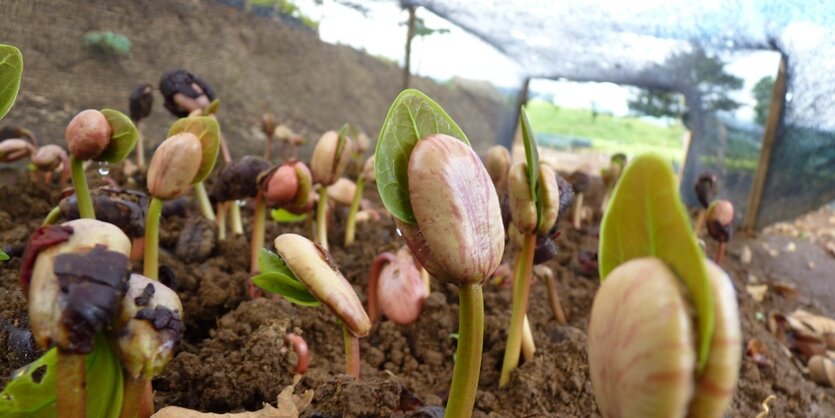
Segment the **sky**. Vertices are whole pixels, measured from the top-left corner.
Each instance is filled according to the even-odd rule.
[[[412,72],[442,81],[455,77],[488,81],[501,88],[520,88],[523,76],[520,66],[493,47],[466,31],[421,7],[417,13],[431,29],[448,29],[448,33],[415,38],[412,45]],[[380,1],[358,2],[369,8],[367,17],[358,11],[329,0],[316,4],[315,0],[296,0],[297,4],[303,13],[320,22],[319,31],[321,40],[330,43],[348,45],[372,55],[403,64],[407,14],[395,1]],[[628,114],[627,100],[638,91],[631,87],[607,83],[579,83],[567,81],[535,80],[531,86],[532,91],[552,95],[555,104],[565,107],[589,108],[594,105],[598,110],[616,115]],[[763,51],[734,53],[728,60],[727,71],[745,80],[745,86],[731,96],[738,101],[746,104],[734,115],[741,120],[753,120],[753,98],[750,93],[752,87],[761,77],[775,74],[779,59],[776,53]]]

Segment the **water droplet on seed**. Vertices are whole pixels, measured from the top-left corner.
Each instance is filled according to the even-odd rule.
[[[110,170],[109,163],[107,162],[99,162],[98,169],[98,173],[102,176],[106,176],[109,174]]]

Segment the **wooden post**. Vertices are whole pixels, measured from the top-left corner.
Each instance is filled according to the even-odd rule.
[[[773,87],[772,97],[765,126],[765,130],[756,172],[752,181],[751,190],[749,194],[748,205],[743,217],[743,230],[750,232],[755,228],[766,178],[771,160],[772,149],[777,136],[777,132],[781,118],[786,91],[786,65],[784,54],[780,61],[777,77]]]
[[[409,88],[410,80],[411,47],[412,41],[415,34],[415,21],[416,13],[415,6],[408,6],[407,9],[409,13],[407,35],[405,47],[405,58],[403,80],[403,90]]]

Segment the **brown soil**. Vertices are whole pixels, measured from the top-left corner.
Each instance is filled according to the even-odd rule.
[[[283,342],[286,331],[303,335],[312,350],[311,366],[297,390],[314,389],[315,398],[305,417],[344,417],[433,416],[428,412],[415,412],[416,406],[443,406],[451,377],[455,341],[449,336],[457,330],[457,300],[455,287],[434,284],[421,318],[413,325],[399,326],[386,320],[375,325],[370,336],[362,340],[362,380],[358,382],[340,373],[344,369],[341,329],[335,318],[326,308],[307,308],[270,298],[246,301],[245,286],[248,276],[248,248],[244,237],[234,237],[216,246],[207,261],[188,264],[171,255],[186,218],[174,217],[164,220],[160,242],[165,251],[160,262],[175,272],[177,289],[183,301],[187,328],[186,338],[174,360],[154,382],[157,406],[178,405],[205,411],[223,412],[259,409],[263,402],[274,402],[279,391],[291,383],[297,355]],[[580,250],[597,250],[596,227],[575,231],[566,223],[559,241],[560,254],[548,264],[554,269],[569,323],[560,327],[549,310],[544,283],[533,283],[529,313],[537,345],[536,358],[521,365],[506,389],[497,389],[511,302],[510,289],[491,283],[485,285],[486,320],[483,361],[475,417],[598,417],[587,368],[586,333],[591,305],[598,283],[595,271],[588,275],[577,260]],[[782,351],[765,327],[762,315],[773,309],[788,311],[799,305],[821,313],[833,308],[819,305],[799,284],[800,297],[791,301],[771,294],[761,303],[754,302],[744,289],[750,274],[769,278],[770,262],[756,252],[754,263],[743,266],[738,259],[741,246],[770,239],[767,235],[758,240],[742,239],[731,247],[725,263],[737,289],[745,342],[754,337],[766,343],[773,364],[761,367],[744,358],[740,381],[728,416],[752,418],[760,411],[760,404],[769,394],[776,394],[771,417],[835,417],[835,390],[812,384]],[[396,249],[401,243],[390,220],[358,225],[358,242],[347,250],[340,245],[344,214],[337,212],[330,236],[333,256],[363,301],[371,259],[380,251]],[[0,195],[16,197],[0,200],[0,246],[22,243],[57,199],[57,192],[18,179],[15,185],[0,185]],[[17,281],[19,258],[0,264],[0,325],[0,372],[4,377],[30,360],[19,345],[9,346],[10,332],[26,326],[25,302]],[[282,226],[270,223],[267,234],[271,238],[282,232],[306,233],[305,225]],[[830,260],[816,260],[820,269],[835,261]],[[371,187],[367,197],[379,205]],[[245,221],[251,213],[244,209]]]

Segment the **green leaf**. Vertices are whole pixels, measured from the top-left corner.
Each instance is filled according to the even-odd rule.
[[[418,140],[437,133],[447,134],[469,144],[465,134],[437,103],[418,90],[408,89],[400,93],[394,101],[382,125],[376,148],[375,168],[377,188],[386,209],[401,221],[411,224],[416,223],[410,202],[407,171],[410,155]]]
[[[220,128],[215,118],[208,116],[194,116],[180,119],[173,124],[168,133],[168,137],[185,132],[190,132],[197,136],[201,141],[203,152],[200,169],[198,171],[193,183],[201,182],[210,174],[216,162],[219,150],[220,142]]]
[[[542,207],[542,200],[539,195],[539,155],[534,132],[531,127],[524,107],[522,107],[520,113],[520,120],[522,137],[522,141],[524,146],[529,184],[529,188],[531,191],[531,198],[537,209],[537,228],[540,222],[540,218],[544,211]]]
[[[0,120],[4,117],[11,108],[15,100],[19,90],[23,67],[23,62],[21,53],[19,49],[10,45],[0,44]]]
[[[0,250],[0,261],[5,261],[10,259],[9,255],[7,254],[2,250]]]
[[[0,395],[0,416],[9,418],[26,417],[56,417],[56,382],[55,369],[57,358],[57,349],[53,348],[32,363],[15,373]],[[118,417],[122,406],[123,388],[123,375],[120,362],[103,335],[99,334],[96,338],[96,344],[93,352],[86,357],[86,365],[88,396],[87,395],[88,417]]]
[[[262,248],[260,251],[258,260],[259,268],[262,273],[257,276],[252,278],[253,283],[260,288],[273,293],[278,294],[293,303],[304,306],[318,306],[322,303],[314,296],[313,296],[278,255],[266,249]]]
[[[321,305],[320,301],[308,291],[306,287],[298,281],[277,272],[262,273],[252,278],[253,283],[260,288],[269,292],[280,295],[292,303],[303,306],[316,307]]]
[[[296,223],[304,221],[308,216],[305,214],[295,214],[283,208],[271,210],[271,215],[273,220],[279,223]]]
[[[128,116],[118,111],[111,109],[102,109],[101,112],[104,115],[111,127],[113,132],[110,143],[106,149],[102,152],[96,160],[112,163],[118,163],[128,156],[134,148],[137,142],[138,134],[136,127]]]
[[[644,257],[654,257],[663,261],[685,285],[690,299],[696,309],[699,339],[698,366],[702,370],[708,357],[714,324],[713,300],[703,254],[699,247],[684,206],[680,200],[676,178],[669,163],[659,156],[650,154],[637,157],[627,166],[616,187],[611,201],[602,221],[599,247],[599,264],[601,281],[605,279],[612,270],[628,260]]]

